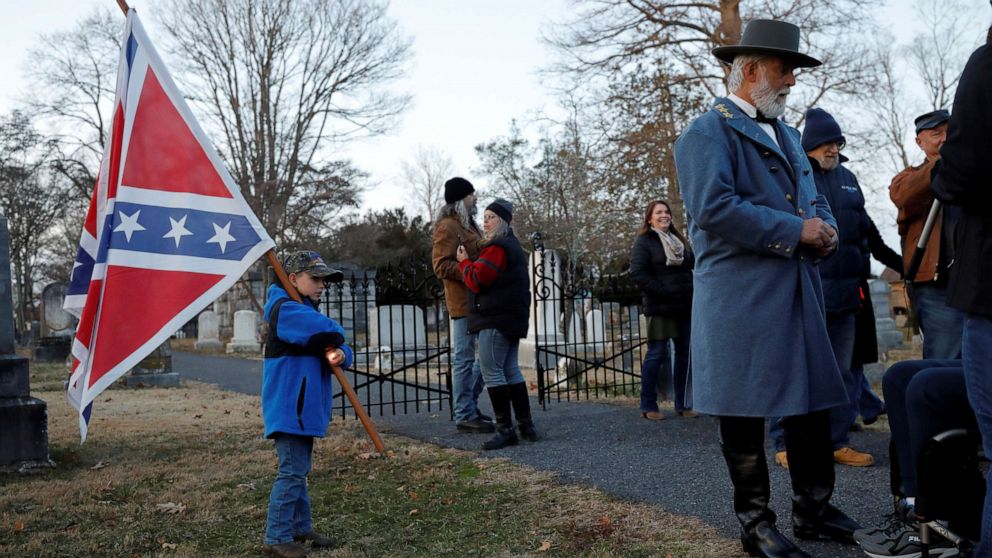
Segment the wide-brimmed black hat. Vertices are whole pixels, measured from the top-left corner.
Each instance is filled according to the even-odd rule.
[[[778,56],[788,60],[798,67],[813,67],[821,65],[821,61],[798,51],[800,40],[800,31],[797,26],[788,22],[764,19],[754,19],[747,24],[738,45],[719,47],[712,50],[713,54],[723,62],[730,64],[737,55],[744,54],[762,54]]]

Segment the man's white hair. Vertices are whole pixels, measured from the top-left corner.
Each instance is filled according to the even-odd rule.
[[[754,62],[760,63],[769,57],[767,55],[753,54],[742,54],[734,57],[727,83],[730,92],[736,92],[744,84],[744,69],[747,64]]]

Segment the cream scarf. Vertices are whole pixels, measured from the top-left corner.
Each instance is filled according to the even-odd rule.
[[[666,266],[677,266],[682,264],[684,259],[684,244],[672,233],[651,227],[654,232],[658,234],[666,256]]]

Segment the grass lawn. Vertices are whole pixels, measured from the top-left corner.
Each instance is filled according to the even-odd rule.
[[[277,462],[271,442],[263,439],[258,399],[189,382],[177,389],[115,389],[106,391],[96,403],[88,442],[79,446],[77,420],[61,389],[63,366],[32,363],[32,395],[48,402],[50,450],[57,467],[34,475],[0,474],[0,557],[226,557],[259,556],[269,491]],[[470,452],[445,449],[386,434],[387,453],[377,456],[357,421],[336,419],[327,438],[317,441],[310,487],[316,528],[342,542],[337,550],[311,553],[320,557],[620,556],[629,557],[740,557],[739,541],[718,537],[712,529],[697,520],[670,515],[652,506],[619,501],[593,489],[556,482],[553,475]]]

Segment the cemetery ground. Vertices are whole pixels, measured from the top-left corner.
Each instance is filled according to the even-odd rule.
[[[0,474],[0,557],[258,557],[276,459],[271,442],[263,439],[258,398],[187,380],[177,389],[110,389],[96,401],[89,440],[80,446],[76,415],[61,389],[66,369],[60,364],[31,363],[32,394],[48,402],[50,450],[57,467],[32,475]],[[340,540],[341,548],[310,554],[331,557],[386,556],[522,556],[739,557],[739,544],[698,519],[670,514],[652,505],[619,500],[591,487],[563,483],[553,474],[470,451],[445,448],[386,433],[387,453],[377,455],[357,421],[335,419],[327,438],[316,443],[310,485],[316,529]]]

